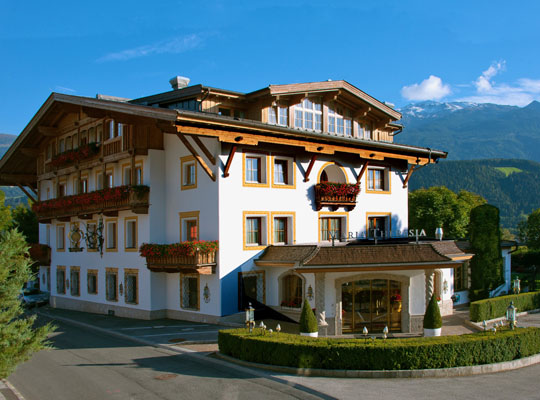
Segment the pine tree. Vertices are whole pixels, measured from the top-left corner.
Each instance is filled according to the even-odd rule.
[[[5,378],[12,373],[18,364],[29,359],[32,354],[46,347],[47,334],[53,330],[52,326],[47,325],[34,329],[35,316],[24,315],[24,311],[19,297],[20,292],[24,285],[32,276],[30,268],[31,262],[28,256],[26,243],[21,233],[11,227],[11,217],[9,208],[4,206],[4,194],[0,190],[0,322],[0,379]]]

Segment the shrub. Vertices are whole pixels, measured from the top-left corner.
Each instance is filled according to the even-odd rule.
[[[300,319],[300,333],[311,333],[318,332],[318,327],[316,318],[307,299],[304,300],[304,301]]]
[[[439,307],[434,294],[432,296],[425,313],[423,323],[423,328],[428,329],[436,329],[442,327],[442,320]]]
[[[454,336],[378,340],[350,339],[316,338],[280,333],[265,334],[259,329],[255,329],[251,335],[247,329],[224,330],[218,333],[219,352],[245,361],[300,368],[344,369],[353,370],[404,370],[454,367],[487,364],[512,360],[540,353],[540,328],[519,328],[515,330],[498,330],[495,335],[491,332]]]
[[[471,303],[469,312],[471,321],[475,322],[479,322],[484,320],[488,320],[504,316],[511,301],[514,301],[514,305],[519,313],[520,312],[540,308],[540,292],[531,292],[514,295],[510,295],[476,301]]]

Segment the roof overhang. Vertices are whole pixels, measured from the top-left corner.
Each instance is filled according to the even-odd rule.
[[[335,272],[362,272],[385,271],[421,270],[427,270],[449,268],[454,268],[462,264],[462,262],[455,261],[457,262],[444,262],[436,263],[438,262],[420,263],[403,263],[381,264],[363,264],[337,265],[305,266],[294,268],[295,271],[301,273],[312,273]]]

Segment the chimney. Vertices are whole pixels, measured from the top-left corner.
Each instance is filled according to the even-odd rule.
[[[169,81],[174,91],[175,90],[181,89],[187,87],[190,81],[190,79],[185,77],[180,76],[176,76],[172,78]]]

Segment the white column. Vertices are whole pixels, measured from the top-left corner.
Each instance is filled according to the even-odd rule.
[[[425,270],[425,276],[426,300],[425,305],[426,309],[434,293],[434,270],[432,269],[428,269],[430,270]]]
[[[326,336],[327,328],[328,325],[326,321],[325,310],[325,273],[315,273],[315,306],[317,314],[317,318],[319,329],[319,335]]]

